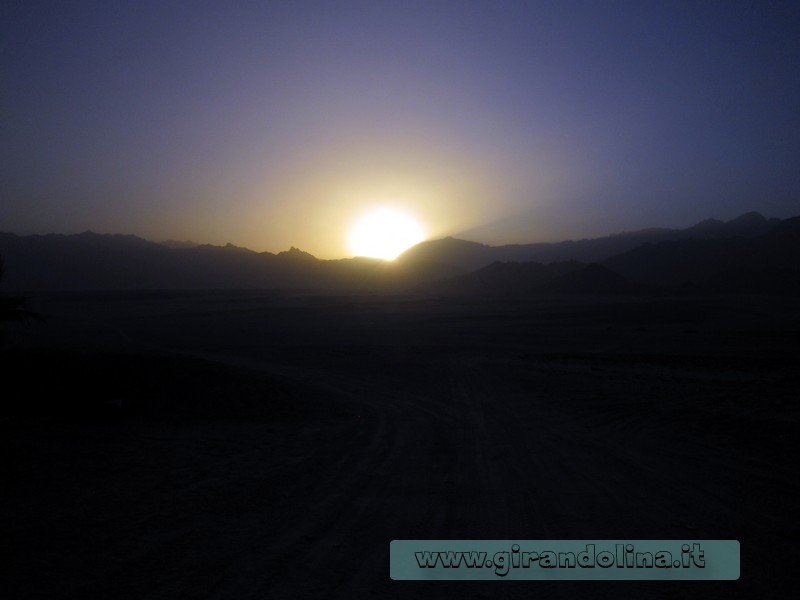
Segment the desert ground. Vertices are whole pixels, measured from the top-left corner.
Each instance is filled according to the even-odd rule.
[[[47,321],[7,327],[2,358],[2,478],[3,597],[10,598],[211,598],[215,599],[364,598],[779,598],[792,589],[800,530],[798,468],[800,309],[796,297],[519,298],[257,292],[155,293],[31,294],[30,303]],[[741,543],[741,579],[717,582],[425,582],[393,581],[388,574],[391,539],[738,539]]]

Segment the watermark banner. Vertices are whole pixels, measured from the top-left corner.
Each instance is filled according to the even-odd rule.
[[[390,546],[390,576],[395,580],[675,580],[737,580],[740,575],[740,543],[736,540],[392,540]]]

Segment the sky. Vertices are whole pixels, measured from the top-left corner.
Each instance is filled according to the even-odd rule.
[[[653,226],[686,227],[706,218],[729,219],[752,210],[783,218],[800,213],[800,2],[618,1],[303,1],[218,2],[165,0],[46,2],[5,0],[0,9],[0,136],[0,231],[19,233],[130,233],[156,241],[171,239],[242,246],[275,253],[296,246],[324,259],[349,256],[347,232],[372,206],[394,207],[416,217],[428,238],[453,236],[494,244],[576,239]]]

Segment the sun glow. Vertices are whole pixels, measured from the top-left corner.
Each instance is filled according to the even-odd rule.
[[[349,240],[351,252],[357,256],[364,256],[392,260],[408,248],[424,240],[425,236],[422,226],[412,217],[403,211],[392,208],[379,208],[371,211],[357,221],[350,231]]]

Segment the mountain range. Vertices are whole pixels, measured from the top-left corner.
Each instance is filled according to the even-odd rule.
[[[753,238],[766,234],[782,222],[779,218],[767,219],[757,212],[750,212],[730,221],[725,222],[713,219],[708,219],[686,229],[651,228],[632,232],[625,232],[598,238],[552,243],[538,243],[519,245],[490,246],[451,238],[423,242],[406,251],[399,259],[405,261],[434,260],[448,263],[467,272],[486,266],[494,262],[538,262],[546,264],[571,260],[587,263],[599,262],[646,244],[694,239],[719,240],[734,238]]]
[[[709,219],[686,229],[648,229],[592,239],[545,244],[492,246],[451,238],[423,242],[407,250],[392,262],[362,257],[324,261],[296,248],[276,254],[254,251],[229,244],[225,246],[199,245],[189,242],[153,242],[131,235],[85,233],[22,236],[0,232],[0,254],[6,265],[6,287],[17,291],[204,289],[285,289],[422,291],[443,294],[477,294],[496,293],[619,294],[650,293],[657,290],[800,293],[800,218],[768,219],[757,213],[748,213],[728,222]]]

